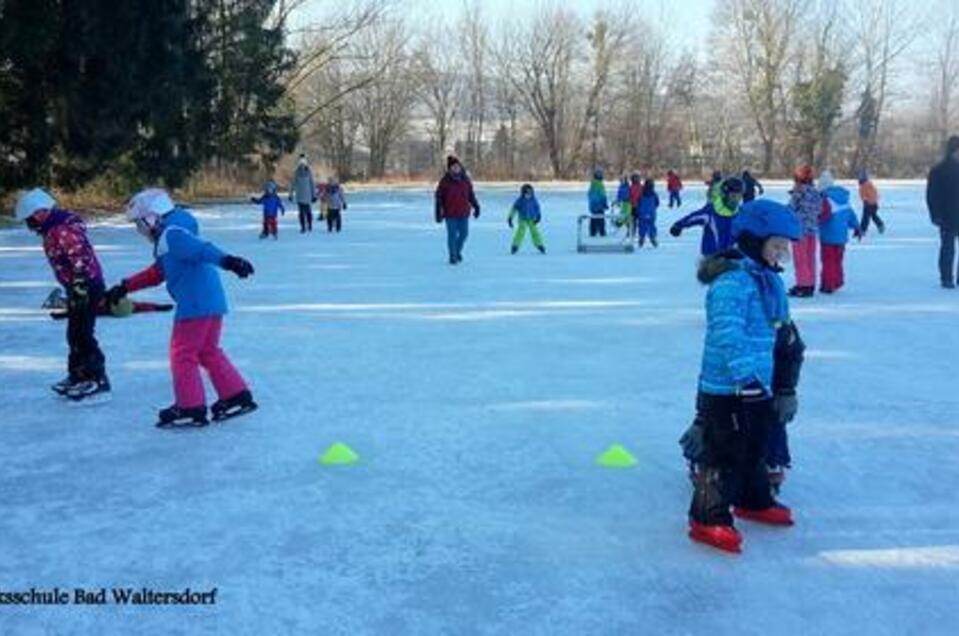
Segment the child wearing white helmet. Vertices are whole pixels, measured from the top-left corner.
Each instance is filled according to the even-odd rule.
[[[795,385],[787,386],[791,370],[793,382],[798,379],[798,369],[778,368],[778,335],[798,334],[791,325],[786,291],[780,276],[780,263],[788,256],[790,243],[799,239],[803,229],[788,207],[762,198],[742,206],[731,227],[736,247],[703,259],[697,278],[709,287],[706,298],[707,326],[697,402],[697,425],[684,435],[683,446],[694,446],[701,466],[689,510],[690,538],[730,552],[740,552],[742,539],[733,522],[733,517],[779,526],[792,525],[791,510],[774,499],[764,464],[769,438],[780,422],[790,421],[796,412]]]
[[[107,400],[110,395],[110,385],[105,370],[105,359],[95,336],[97,308],[104,294],[104,284],[101,266],[88,236],[83,221],[75,214],[57,207],[55,199],[44,190],[37,188],[22,195],[16,204],[15,213],[16,219],[25,222],[28,228],[42,237],[44,251],[57,280],[65,288],[67,300],[67,338],[69,349],[66,377],[50,387],[58,394],[74,401],[97,402]]]
[[[147,189],[135,195],[127,205],[127,218],[136,224],[137,230],[154,245],[155,263],[140,272],[124,279],[107,292],[108,299],[114,303],[132,291],[158,285],[165,281],[167,290],[177,303],[170,349],[175,404],[159,412],[158,427],[201,426],[208,424],[206,403],[200,368],[206,369],[219,398],[210,408],[215,422],[254,410],[257,406],[244,380],[219,346],[223,317],[227,312],[227,303],[217,268],[227,269],[243,279],[253,274],[253,266],[244,259],[226,254],[214,245],[200,238],[197,221],[186,209],[177,206],[163,189]]]

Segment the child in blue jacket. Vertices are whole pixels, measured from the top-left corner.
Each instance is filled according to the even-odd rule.
[[[163,189],[147,189],[132,197],[127,208],[127,218],[136,224],[137,231],[151,242],[155,259],[153,264],[111,288],[105,295],[112,306],[130,292],[164,283],[176,303],[170,354],[175,400],[173,405],[160,411],[157,427],[202,426],[208,423],[204,388],[200,368],[206,369],[219,398],[210,408],[216,422],[257,408],[247,385],[220,346],[223,318],[227,312],[227,302],[217,269],[222,268],[244,279],[254,273],[254,267],[245,259],[225,253],[211,243],[200,238],[198,223],[190,211],[176,205]]]
[[[655,190],[655,185],[653,179],[648,179],[644,182],[642,194],[640,199],[637,213],[638,219],[638,243],[641,248],[644,244],[646,237],[648,237],[653,247],[658,247],[656,221],[657,212],[660,202],[658,195]]]
[[[820,257],[822,266],[820,292],[830,294],[844,286],[844,268],[843,264],[845,247],[848,242],[850,231],[860,240],[862,235],[858,219],[851,203],[851,194],[849,190],[834,183],[832,176],[828,171],[824,171],[820,177],[819,185],[826,204],[819,220]]]
[[[742,198],[743,184],[740,179],[732,177],[724,180],[721,184],[711,188],[712,196],[706,206],[676,221],[670,228],[670,234],[675,237],[679,237],[684,229],[702,225],[701,256],[708,256],[729,248],[733,242],[731,228]]]
[[[602,170],[597,169],[594,174],[587,193],[589,214],[594,218],[590,218],[589,233],[590,237],[601,236],[606,237],[606,232],[605,215],[609,207],[607,196],[604,183],[604,174]]]
[[[544,255],[546,251],[538,226],[542,218],[540,207],[531,184],[524,184],[521,188],[521,193],[514,203],[508,217],[508,224],[510,228],[516,227],[511,247],[511,253],[516,254],[520,247],[528,229],[534,246]]]
[[[275,241],[278,238],[277,233],[277,218],[278,214],[285,214],[285,210],[281,199],[278,195],[278,187],[274,180],[269,180],[264,183],[262,196],[257,197],[255,196],[251,197],[251,202],[262,205],[263,220],[262,231],[259,238],[262,239],[272,235]]]
[[[793,523],[790,509],[776,501],[771,492],[765,464],[768,437],[778,422],[790,420],[796,411],[794,388],[780,392],[780,371],[774,368],[780,331],[791,324],[787,297],[778,263],[788,257],[790,242],[800,239],[801,229],[797,219],[786,206],[765,199],[745,204],[733,224],[736,247],[705,258],[700,265],[698,279],[709,286],[706,298],[706,332],[697,403],[697,426],[690,427],[699,434],[701,473],[697,478],[689,510],[690,538],[733,553],[741,550],[742,537],[733,525],[733,516],[772,525],[787,526]]]

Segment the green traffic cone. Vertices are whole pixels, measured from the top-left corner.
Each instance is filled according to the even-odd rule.
[[[624,468],[634,466],[637,462],[635,458],[626,448],[619,444],[613,444],[597,458],[597,463],[608,468]]]
[[[323,454],[320,458],[320,463],[324,465],[343,465],[356,463],[359,459],[359,455],[347,445],[343,443],[337,442],[330,446]]]

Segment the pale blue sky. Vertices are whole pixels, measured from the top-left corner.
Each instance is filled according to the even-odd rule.
[[[658,29],[664,35],[668,35],[679,48],[694,48],[702,50],[705,39],[708,35],[714,0],[637,0],[633,3],[643,14],[647,21]],[[414,24],[430,17],[439,18],[453,25],[463,11],[463,3],[458,0],[397,0],[397,10],[407,13]],[[493,26],[511,18],[527,19],[545,4],[539,0],[482,0],[482,10]],[[318,21],[335,10],[336,3],[328,0],[310,0],[292,16],[291,26],[295,29],[311,21]],[[572,8],[585,19],[601,7],[613,7],[619,4],[616,0],[569,0],[558,4]]]

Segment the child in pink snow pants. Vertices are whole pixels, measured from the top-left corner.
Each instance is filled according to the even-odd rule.
[[[796,170],[794,177],[794,187],[791,193],[790,208],[801,224],[802,230],[801,239],[793,244],[793,257],[795,269],[796,285],[789,290],[789,296],[808,297],[813,295],[815,290],[817,269],[817,253],[819,222],[824,207],[822,195],[814,185],[815,171],[809,166],[803,166]]]
[[[220,347],[223,317],[227,312],[226,299],[217,268],[227,269],[243,279],[253,274],[253,266],[244,259],[226,254],[211,243],[200,239],[197,221],[187,210],[175,205],[166,192],[158,189],[148,189],[133,197],[128,205],[127,217],[136,223],[138,231],[154,244],[155,263],[107,291],[107,298],[114,302],[130,292],[166,282],[167,289],[177,303],[170,349],[170,360],[175,398],[174,405],[160,411],[157,427],[198,426],[207,424],[207,408],[200,368],[206,370],[219,398],[211,407],[213,420],[221,420],[254,410],[256,405],[244,380]]]

